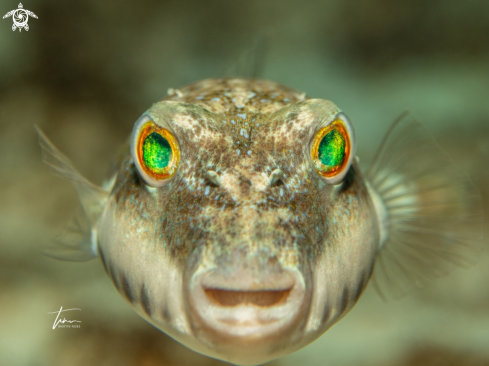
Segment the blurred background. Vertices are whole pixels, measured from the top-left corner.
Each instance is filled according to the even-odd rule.
[[[200,79],[237,74],[252,60],[258,60],[260,77],[274,80],[318,98],[331,99],[348,114],[356,129],[359,156],[365,168],[390,124],[405,109],[424,122],[461,168],[469,173],[483,194],[485,206],[489,208],[489,6],[488,0],[329,0],[325,1],[257,0],[138,0],[103,1],[89,0],[26,0],[23,7],[35,13],[39,19],[29,18],[29,31],[12,31],[12,17],[0,20],[0,365],[119,365],[175,365],[216,366],[225,364],[196,354],[175,342],[137,316],[116,291],[98,260],[82,263],[61,262],[42,256],[40,250],[59,233],[77,206],[77,197],[70,184],[51,175],[43,162],[33,126],[37,124],[92,182],[100,184],[137,118],[172,87],[176,88]],[[489,365],[489,257],[487,249],[476,266],[469,270],[459,270],[400,301],[384,303],[370,286],[351,313],[311,345],[268,365],[422,366]],[[60,308],[82,308],[76,318],[82,321],[80,329],[52,329],[53,315]],[[1,0],[0,15],[18,7],[17,1]]]

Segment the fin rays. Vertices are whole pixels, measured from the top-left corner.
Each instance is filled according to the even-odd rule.
[[[90,225],[86,216],[83,210],[79,208],[74,215],[68,224],[59,235],[55,238],[54,242],[43,250],[43,254],[56,259],[71,261],[86,261],[95,258],[97,255],[93,253],[92,248]]]
[[[83,211],[79,209],[68,225],[51,246],[44,250],[44,254],[57,259],[72,261],[84,261],[97,257],[96,251],[93,248],[92,228],[94,228],[103,210],[105,204],[109,195],[108,192],[85,179],[73,166],[67,157],[62,154],[49,140],[37,126],[34,126],[39,136],[39,142],[42,149],[43,162],[47,164],[56,175],[71,181],[79,197]]]
[[[418,122],[403,114],[389,130],[377,154],[373,164],[367,172],[367,177],[375,192],[381,197],[388,222],[384,225],[387,229],[387,239],[379,252],[373,278],[373,282],[380,295],[385,299],[401,297],[414,287],[422,287],[432,279],[445,275],[456,267],[467,267],[475,262],[482,246],[483,216],[479,193],[462,171],[455,166],[426,131]]]

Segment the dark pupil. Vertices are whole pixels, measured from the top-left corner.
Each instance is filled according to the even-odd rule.
[[[172,150],[170,145],[168,141],[162,136],[158,132],[153,132],[148,135],[144,141],[143,146],[143,156],[144,164],[151,170],[157,173],[163,172],[168,165],[171,160],[172,156]]]
[[[342,134],[338,130],[333,129],[328,133],[324,136],[319,145],[318,152],[318,157],[321,163],[328,168],[336,168],[340,166],[343,162],[345,155],[345,140]]]

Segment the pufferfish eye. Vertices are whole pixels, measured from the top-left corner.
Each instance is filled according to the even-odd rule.
[[[170,131],[158,125],[146,116],[143,120],[136,122],[131,141],[131,151],[135,165],[140,175],[149,186],[156,187],[160,187],[167,183],[176,173],[180,159],[180,150],[176,139]]]
[[[313,164],[316,170],[325,181],[330,184],[335,184],[340,183],[346,174],[350,164],[353,153],[353,133],[351,128],[349,122],[341,112],[330,124],[320,129],[316,134],[312,142],[311,155]]]

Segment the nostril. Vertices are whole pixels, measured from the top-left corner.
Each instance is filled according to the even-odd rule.
[[[283,184],[282,180],[281,179],[283,176],[283,171],[280,169],[275,169],[271,174],[269,177],[268,182],[268,186],[272,187],[273,186]]]
[[[218,187],[222,184],[218,174],[215,171],[209,170],[204,173],[206,179],[215,186]]]
[[[227,290],[214,288],[212,289],[205,289],[205,292],[209,299],[221,306],[228,307],[232,307],[240,305],[253,305],[261,307],[269,307],[278,305],[285,303],[291,291],[291,288],[283,290],[270,290],[248,291]]]

